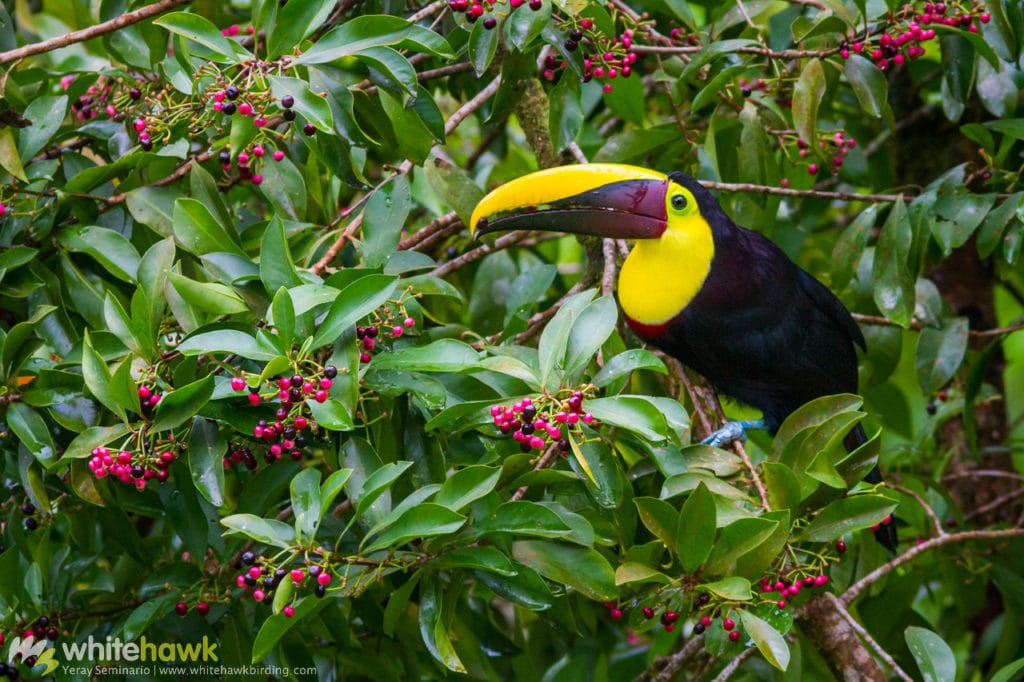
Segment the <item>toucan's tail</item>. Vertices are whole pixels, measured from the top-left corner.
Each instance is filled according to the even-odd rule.
[[[892,553],[896,553],[898,541],[895,515],[885,523],[880,524],[875,531],[876,540],[884,547]],[[844,439],[844,445],[849,453],[867,441],[866,433],[861,424],[857,424]],[[884,480],[877,465],[868,473],[864,480],[869,483],[877,484]]]

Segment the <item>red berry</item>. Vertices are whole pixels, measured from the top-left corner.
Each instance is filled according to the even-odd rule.
[[[779,600],[776,604],[779,609],[785,609],[787,602],[784,600]]]
[[[404,331],[403,327],[398,326],[394,326],[391,331],[392,337],[397,338],[403,335]]]
[[[252,176],[251,180],[254,185],[258,185],[262,184],[264,179],[262,175],[258,174],[256,174]]]
[[[250,393],[247,397],[250,404],[254,406],[258,406],[261,401],[261,396],[257,393]]]
[[[198,602],[195,607],[197,613],[204,616],[209,613],[210,607],[207,602]]]
[[[700,623],[706,627],[709,627],[712,623],[712,619],[708,616],[701,616]]]
[[[733,630],[735,626],[735,621],[729,618],[723,620],[722,626],[724,630],[729,631]]]
[[[319,403],[325,402],[328,398],[328,394],[326,390],[320,389],[315,392],[314,396],[314,400]]]
[[[175,609],[176,613],[180,616],[186,616],[188,609],[187,603],[180,601],[175,604]]]
[[[645,606],[642,610],[644,617],[649,620],[653,618],[654,612],[653,608],[649,606]]]
[[[623,616],[623,612],[617,608],[612,608],[609,613],[610,616],[613,621],[620,621]]]
[[[836,546],[837,552],[841,554],[846,552],[847,546],[844,540],[839,540],[835,542]]]
[[[282,610],[283,615],[287,618],[292,618],[295,614],[295,608],[290,605],[286,605]]]
[[[308,424],[308,420],[302,416],[297,416],[294,421],[294,425],[297,430],[304,430]]]
[[[265,596],[265,592],[260,589],[255,589],[252,594],[254,600],[258,602],[262,602]]]
[[[290,572],[290,576],[293,582],[297,583],[301,582],[304,578],[304,572],[300,569],[294,569]]]
[[[820,587],[826,585],[829,580],[828,576],[824,575],[819,575],[814,578],[813,581],[814,586]]]
[[[819,169],[817,164],[812,163],[808,166],[807,170],[810,175],[815,175],[817,174]]]
[[[733,630],[735,631],[730,632],[729,637],[730,640],[735,642],[739,640],[740,638],[740,632],[737,630]]]
[[[309,136],[313,136],[316,132],[316,127],[313,123],[308,123],[303,126],[303,131],[305,135]]]
[[[237,391],[241,391],[246,387],[246,383],[244,379],[236,376],[231,379],[231,386],[233,390]]]
[[[279,162],[285,158],[285,152],[281,150],[275,150],[272,155],[274,160]]]
[[[149,386],[142,385],[138,387],[138,391],[137,392],[140,399],[145,400],[151,396],[152,392]]]
[[[331,575],[326,572],[321,572],[317,577],[317,583],[324,586],[328,585],[331,581]]]

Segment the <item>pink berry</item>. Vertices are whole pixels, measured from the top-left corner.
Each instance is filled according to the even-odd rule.
[[[619,621],[623,618],[623,613],[619,608],[614,608],[609,611],[610,618],[614,621]]]
[[[248,571],[249,577],[255,579],[259,578],[262,574],[262,569],[257,566],[252,566]]]
[[[784,600],[779,600],[776,604],[779,609],[785,609],[787,602]]]
[[[260,145],[254,145],[253,150],[253,155],[258,158],[263,157],[265,152],[264,148]]]
[[[261,402],[261,396],[257,393],[251,393],[246,397],[252,406],[258,406]]]
[[[246,386],[245,380],[241,377],[232,377],[231,384],[232,390],[239,391],[243,390]]]
[[[414,327],[416,323],[415,319],[410,317],[408,317],[403,320],[403,323],[404,327],[409,328]]]
[[[248,116],[252,115],[253,111],[252,106],[248,103],[243,103],[238,106],[238,110],[239,114],[244,116]]]
[[[320,389],[315,392],[314,396],[314,400],[319,403],[325,402],[328,398],[328,394],[326,390]]]
[[[264,591],[259,589],[255,589],[252,594],[254,600],[258,602],[262,602],[265,596]]]
[[[807,170],[810,175],[815,175],[817,174],[819,169],[817,164],[812,163],[808,166]]]
[[[250,159],[249,155],[244,152],[238,153],[237,161],[239,165],[244,165],[248,163]]]
[[[293,582],[297,583],[301,582],[304,578],[304,572],[300,569],[293,569],[290,573],[290,577]]]
[[[272,155],[274,160],[279,162],[285,158],[285,152],[281,150],[275,150]]]
[[[295,608],[290,605],[286,605],[282,610],[283,615],[287,618],[292,618],[295,614]]]
[[[740,632],[736,630],[730,632],[729,637],[730,641],[738,641],[740,638]]]
[[[394,326],[391,331],[392,337],[397,338],[403,335],[404,331],[403,327],[398,326]]]
[[[735,627],[735,621],[729,618],[723,620],[722,626],[724,630],[729,631],[733,630]]]
[[[134,122],[134,128],[136,132],[143,132],[146,128],[146,124],[145,120],[141,119],[136,119]]]
[[[317,577],[317,583],[324,586],[330,584],[331,580],[331,575],[326,572],[321,572]]]
[[[331,388],[333,384],[332,379],[324,377],[319,380],[319,387],[326,390]]]
[[[259,174],[256,174],[252,176],[251,181],[253,184],[258,185],[262,184],[264,180],[263,176]]]

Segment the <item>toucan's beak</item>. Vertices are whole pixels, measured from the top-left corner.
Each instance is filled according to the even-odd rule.
[[[659,237],[665,230],[667,218],[666,197],[669,182],[667,176],[638,167],[613,164],[584,164],[547,169],[527,175],[502,185],[483,198],[474,210],[469,231],[478,235],[496,231],[519,230],[553,231],[627,239],[646,239]]]

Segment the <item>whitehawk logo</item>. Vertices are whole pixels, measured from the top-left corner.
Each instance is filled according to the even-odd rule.
[[[10,642],[8,653],[8,661],[20,660],[24,662],[30,658],[35,658],[33,669],[43,666],[45,669],[41,671],[39,675],[47,675],[59,666],[59,662],[54,657],[54,648],[47,649],[45,640],[36,641],[32,635],[23,639],[16,637]]]

